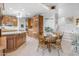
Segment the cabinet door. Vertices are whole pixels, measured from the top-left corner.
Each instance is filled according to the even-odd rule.
[[[13,50],[15,48],[14,45],[14,38],[10,36],[8,36],[7,39],[7,47],[8,51]]]
[[[19,43],[20,37],[20,35],[16,35],[16,48],[19,46],[20,42]]]
[[[22,36],[20,33],[18,36],[17,34],[16,41],[16,48],[17,48],[21,45],[23,41]]]
[[[3,56],[3,52],[4,51],[0,50],[0,56]]]

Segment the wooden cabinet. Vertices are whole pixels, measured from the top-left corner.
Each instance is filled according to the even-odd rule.
[[[32,28],[32,19],[30,18],[28,18],[28,28]]]
[[[17,18],[14,16],[3,16],[2,23],[3,24],[6,26],[17,26]]]
[[[4,50],[6,47],[6,37],[1,36],[0,39],[0,56],[3,56],[1,55],[5,56],[5,51]]]
[[[34,33],[38,33],[39,25],[38,26],[39,21],[38,16],[34,16],[33,19],[33,31]]]
[[[9,35],[5,35],[6,37],[6,41],[7,45],[5,46],[8,48],[5,49],[6,53],[9,52],[13,51],[19,47],[25,42],[26,42],[26,33],[21,33],[19,34],[15,34]]]
[[[39,34],[42,35],[43,33],[43,16],[39,16]]]
[[[3,50],[0,50],[0,56],[3,56]]]
[[[13,46],[15,46],[14,43],[15,38],[14,40],[13,36],[7,36],[7,51],[12,51],[15,47]],[[9,49],[10,50],[8,50],[8,49]]]
[[[26,40],[26,35],[23,33],[18,35],[17,34],[17,38],[16,36],[17,40],[15,40],[16,42],[15,41],[17,49],[20,45],[22,45]]]
[[[14,43],[15,40],[13,34],[12,36],[10,35],[8,36],[7,34],[6,39],[6,44],[7,42],[6,46],[6,50],[5,48],[6,52],[8,52],[13,51],[15,48],[15,41]]]

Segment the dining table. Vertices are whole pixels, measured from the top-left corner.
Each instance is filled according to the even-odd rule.
[[[51,48],[53,47],[54,48],[59,48],[61,43],[61,39],[62,35],[57,35],[55,32],[55,34],[44,36],[45,38],[45,43],[47,46],[49,52],[51,52]]]
[[[49,52],[51,52],[51,50],[53,43],[55,44],[56,43],[57,35],[54,34],[52,35],[43,36],[45,37],[45,43],[47,46]]]

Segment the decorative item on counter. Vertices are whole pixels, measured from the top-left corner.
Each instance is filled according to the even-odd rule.
[[[24,28],[24,24],[21,24],[21,28]]]

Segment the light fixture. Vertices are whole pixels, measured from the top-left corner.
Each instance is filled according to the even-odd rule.
[[[18,19],[19,18],[22,17],[22,13],[18,11],[17,14]]]
[[[30,15],[30,13],[27,13],[27,15]]]
[[[12,10],[12,8],[8,8],[11,10]]]
[[[24,9],[20,9],[23,11],[24,11]]]

